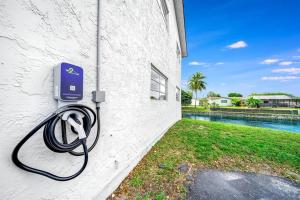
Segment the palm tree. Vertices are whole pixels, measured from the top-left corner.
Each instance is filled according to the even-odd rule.
[[[198,91],[202,91],[202,90],[206,89],[206,82],[204,82],[204,80],[206,77],[200,72],[196,72],[196,73],[192,75],[192,76],[188,82],[188,85],[189,89],[190,89],[195,92],[196,99],[195,100],[195,106],[196,108],[197,93]]]

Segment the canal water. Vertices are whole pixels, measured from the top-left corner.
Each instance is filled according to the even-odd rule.
[[[260,119],[242,118],[227,117],[221,116],[208,116],[199,114],[189,113],[183,113],[183,118],[186,118],[198,120],[211,121],[227,123],[244,125],[257,127],[270,128],[279,130],[283,130],[291,132],[300,133],[300,121],[296,121],[278,120],[264,120]]]

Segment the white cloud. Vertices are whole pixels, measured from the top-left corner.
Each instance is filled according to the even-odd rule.
[[[274,73],[283,73],[296,74],[300,74],[300,68],[283,68],[281,69],[277,69],[271,71]]]
[[[278,64],[282,66],[287,66],[292,64],[295,62],[289,61],[283,61]]]
[[[247,43],[244,41],[239,41],[237,42],[236,42],[227,46],[227,48],[232,49],[243,48],[247,47]]]
[[[263,64],[269,64],[267,65],[272,64],[279,62],[279,59],[265,59],[265,60],[260,63]]]
[[[189,65],[198,66],[202,66],[207,64],[203,62],[194,61],[191,61],[190,63],[189,61]]]
[[[293,56],[293,58],[298,59],[300,59],[300,56]]]
[[[223,65],[225,63],[221,62],[218,62],[214,65]]]
[[[273,81],[285,81],[299,79],[300,77],[294,76],[272,76],[268,77],[264,77],[260,78],[263,80],[267,80],[268,82],[268,80]]]

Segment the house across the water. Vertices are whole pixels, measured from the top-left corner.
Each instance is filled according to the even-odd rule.
[[[300,107],[300,98],[292,96],[293,95],[255,95],[251,96],[255,99],[259,99],[263,101],[262,102],[261,107],[291,107],[296,108]]]
[[[232,106],[232,103],[230,98],[226,97],[211,97],[207,98],[209,104],[212,105],[214,104],[220,106]]]

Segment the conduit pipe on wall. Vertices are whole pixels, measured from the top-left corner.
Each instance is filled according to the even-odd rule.
[[[98,108],[100,107],[100,103],[105,101],[105,93],[104,91],[100,91],[100,0],[97,0],[97,23],[96,44],[97,42],[96,47],[96,91],[94,91],[92,92],[93,96],[93,100],[96,104],[97,109]]]
[[[100,31],[100,0],[97,0],[97,36],[96,43],[97,41],[96,48],[96,64],[97,70],[96,89],[98,92],[100,89],[100,59],[99,61],[100,54],[99,56],[100,52],[100,47],[99,49],[100,43],[100,37],[99,39],[100,35],[99,33]]]

